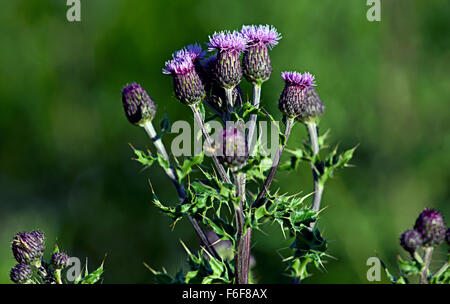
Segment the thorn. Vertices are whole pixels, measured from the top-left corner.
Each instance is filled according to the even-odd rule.
[[[149,185],[153,194],[155,194],[152,184],[150,178],[148,178]]]
[[[208,258],[215,258],[206,250],[207,249],[202,246],[199,247],[210,257]]]
[[[192,254],[190,251],[181,239],[179,240],[182,245],[186,251],[189,255],[193,255]]]

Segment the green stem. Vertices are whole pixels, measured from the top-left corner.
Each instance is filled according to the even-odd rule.
[[[249,148],[249,152],[251,156],[252,155],[254,147],[253,143],[252,145],[255,130],[257,121],[257,114],[251,114],[250,116],[250,120],[249,129],[247,137],[247,144]],[[261,90],[261,84],[255,83],[253,85],[253,100],[252,104],[255,108],[259,109]]]
[[[199,109],[198,104],[193,104],[195,105],[190,105],[192,111],[194,115],[194,118],[197,124],[201,129],[204,138],[209,148],[213,151],[213,142],[204,124],[204,122]],[[220,176],[223,181],[230,184],[232,183],[225,170],[223,166],[219,161],[214,151],[211,155],[215,166]]]
[[[206,235],[206,234],[196,219],[189,215],[188,219],[196,232],[201,242],[205,248],[211,255],[217,259],[221,260],[219,255],[210,242]],[[156,132],[151,121],[147,121],[144,125],[144,128],[149,136],[153,142],[159,154],[166,160],[170,163],[170,159],[163,143],[160,137],[158,137]],[[165,169],[165,172],[172,182],[177,191],[179,197],[182,202],[186,199],[186,193],[184,187],[179,183],[177,174],[171,164],[170,168]]]
[[[448,269],[449,265],[449,261],[447,260],[436,273],[432,275],[432,278],[435,278],[440,276],[441,275]]]
[[[278,146],[275,157],[273,161],[272,166],[262,188],[259,193],[252,206],[256,208],[262,205],[264,201],[264,198],[268,191],[274,178],[276,172],[278,168],[281,157],[288,140],[294,122],[294,118],[287,118],[286,123],[285,131],[284,136],[285,134],[285,142],[283,146]]]
[[[234,110],[233,91],[233,89],[235,88],[224,88],[227,101],[227,108],[229,113],[232,113]]]
[[[314,194],[312,206],[312,210],[319,211],[323,192],[325,186],[319,182],[319,177],[317,173],[316,169],[313,163],[311,165],[313,175],[314,185]],[[310,121],[305,123],[308,131],[309,139],[312,149],[314,160],[316,155],[318,155],[320,149],[318,139],[318,129],[317,125],[314,121]],[[315,225],[315,221],[310,226],[312,230]]]
[[[235,185],[237,190],[236,196],[241,198],[240,200],[239,207],[235,209],[237,232],[236,244],[235,265],[236,280],[234,281],[238,284],[248,284],[249,268],[250,262],[251,236],[252,230],[249,226],[245,232],[244,230],[245,224],[245,220],[243,215],[245,203],[245,174],[241,173],[234,174]]]
[[[424,265],[422,271],[420,282],[422,284],[428,284],[428,273],[429,267],[431,260],[432,255],[434,248],[432,247],[427,247],[425,248],[424,261]]]
[[[55,269],[54,276],[57,284],[63,284],[61,277],[61,269]]]

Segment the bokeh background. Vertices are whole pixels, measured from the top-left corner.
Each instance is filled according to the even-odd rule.
[[[158,105],[157,121],[162,119],[165,111],[172,121],[190,117],[189,110],[176,101],[169,76],[160,73],[163,65],[173,51],[193,42],[204,42],[213,31],[240,28],[242,24],[273,24],[284,37],[272,51],[273,77],[263,86],[262,104],[278,118],[277,101],[283,85],[279,73],[284,70],[309,71],[317,76],[320,96],[328,108],[321,122],[322,130],[331,129],[331,143],[347,148],[360,144],[353,160],[354,167],[339,171],[336,177],[327,184],[323,200],[325,211],[321,214],[320,225],[330,243],[330,254],[337,258],[326,265],[327,272],[314,271],[314,276],[304,283],[366,283],[367,259],[378,253],[394,271],[397,253],[404,255],[397,240],[402,231],[412,226],[416,217],[423,207],[437,208],[450,220],[450,126],[449,122],[450,64],[450,1],[381,0],[381,22],[368,22],[366,1],[197,0],[193,1],[82,0],[82,22],[69,23],[66,19],[66,0],[0,0],[0,283],[9,283],[9,269],[15,264],[9,246],[14,233],[38,228],[46,232],[49,248],[58,239],[61,248],[78,257],[88,258],[91,268],[99,264],[107,253],[104,283],[153,283],[155,278],[141,263],[146,262],[155,268],[165,267],[172,273],[183,264],[186,255],[177,240],[181,239],[194,249],[199,243],[187,221],[180,222],[172,232],[169,227],[170,220],[153,208],[147,178],[151,179],[162,201],[176,201],[172,186],[158,166],[144,171],[134,160],[128,142],[141,148],[152,147],[144,131],[129,124],[123,113],[120,92],[123,85],[131,81],[141,82]],[[253,251],[256,261],[255,277],[262,283],[287,283],[277,249],[288,245],[276,225],[265,227],[267,235],[256,233]],[[282,192],[312,192],[310,169],[304,166],[299,172],[277,174],[278,185]],[[306,136],[304,128],[297,124],[288,144],[292,147]],[[436,263],[442,262],[445,249],[438,249]]]

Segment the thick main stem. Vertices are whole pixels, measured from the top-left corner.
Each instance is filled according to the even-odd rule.
[[[317,173],[317,168],[314,167],[314,164],[311,164],[312,171],[313,175],[314,185],[314,194],[312,206],[312,210],[317,211],[320,209],[321,200],[324,188],[324,186],[320,183],[318,174]],[[313,157],[318,155],[320,149],[318,139],[318,130],[316,122],[306,122],[305,124],[307,128],[310,142],[312,149]],[[312,230],[315,225],[315,221],[310,226]]]
[[[244,258],[245,258],[243,253],[244,249],[244,241],[243,228],[245,224],[243,214],[243,209],[245,198],[245,185],[242,180],[244,176],[240,173],[234,174],[234,179],[236,190],[236,197],[240,197],[239,205],[235,208],[236,234],[237,234],[236,241],[235,265],[235,282],[238,284],[245,284],[246,278],[246,274],[244,270]]]
[[[244,233],[242,226],[238,240],[237,252],[237,257],[236,259],[240,275],[236,279],[237,284],[248,284],[248,279],[250,262],[251,248],[251,244],[252,228],[248,227]],[[250,155],[252,155],[254,147],[253,143],[253,139],[256,126],[257,118],[257,114],[251,114],[250,118],[249,131],[246,140]],[[257,83],[253,83],[253,99],[252,104],[255,108],[259,109],[261,90],[261,84]],[[246,174],[242,174],[242,180],[240,181],[244,186],[244,190],[245,188]],[[243,212],[244,204],[241,204],[241,212]],[[244,195],[245,197],[245,190],[243,191]]]
[[[423,261],[424,259],[424,265],[423,267],[421,276],[420,281],[421,284],[428,284],[428,273],[429,267],[431,260],[432,255],[434,248],[432,247],[426,247]]]
[[[294,118],[286,118],[286,125],[284,134],[285,136],[285,142],[282,146],[278,146],[275,157],[273,161],[272,166],[262,188],[259,193],[252,206],[256,208],[262,205],[264,201],[264,198],[268,191],[274,178],[278,168],[281,157],[288,140],[294,122]]]
[[[196,232],[201,242],[206,249],[211,255],[217,259],[221,260],[220,256],[211,244],[204,231],[196,219],[189,215],[188,219]],[[144,124],[144,128],[149,136],[153,142],[157,150],[162,157],[170,163],[169,157],[162,140],[158,137],[156,132],[151,121],[149,121]],[[180,200],[184,201],[186,198],[186,194],[185,190],[182,185],[178,182],[178,178],[176,172],[171,165],[169,168],[165,169],[166,173],[176,189]]]
[[[252,230],[249,226],[244,232],[245,220],[243,214],[245,206],[245,185],[246,183],[245,178],[245,174],[241,173],[237,173],[234,177],[236,187],[237,191],[236,196],[241,198],[240,200],[239,207],[235,209],[236,216],[237,236],[236,244],[235,265],[236,280],[234,281],[238,284],[247,284],[248,282],[250,256],[251,240],[251,236]]]
[[[223,166],[219,161],[215,153],[212,148],[212,144],[213,142],[209,134],[206,129],[202,116],[198,107],[199,106],[195,104],[190,106],[194,114],[194,118],[197,124],[201,129],[204,138],[207,144],[212,151],[211,155],[216,168],[222,180],[227,183],[231,184],[231,181]],[[239,240],[242,230],[244,226],[242,209],[241,211],[239,207],[234,206],[235,212],[237,231],[237,239]],[[239,261],[235,266],[235,270],[236,282],[240,281],[240,279],[236,279],[239,277],[238,270],[241,266]],[[231,98],[232,100],[232,95],[227,93],[228,104],[232,103]],[[237,192],[242,191],[242,187],[237,187]],[[236,261],[241,259],[239,257]],[[245,187],[243,191],[245,193]]]

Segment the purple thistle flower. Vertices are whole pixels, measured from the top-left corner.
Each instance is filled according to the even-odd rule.
[[[302,90],[306,89],[307,90],[311,89],[312,87],[316,85],[315,81],[315,77],[311,74],[307,72],[303,74],[296,72],[283,72],[282,71],[281,76],[287,85],[299,86]]]
[[[122,90],[122,100],[125,113],[126,117],[132,124],[141,125],[148,121],[151,121],[154,117],[156,113],[156,105],[145,90],[138,83],[132,83],[125,86]]]
[[[303,74],[295,72],[284,72],[280,74],[285,82],[285,86],[279,100],[279,108],[282,113],[289,117],[294,117],[298,120],[304,122],[315,119],[318,116],[323,114],[325,107],[321,101],[314,87],[315,85],[315,77],[309,73],[305,73]]]
[[[245,138],[242,132],[237,129],[238,128],[232,127],[234,128],[226,128],[219,137],[217,143],[218,147],[217,151],[219,161],[233,170],[231,171],[236,171],[244,166],[248,158],[248,150]]]
[[[217,50],[221,52],[225,51],[234,52],[240,52],[245,50],[247,46],[247,38],[243,36],[240,32],[234,31],[233,32],[227,31],[222,31],[218,33],[216,32],[211,36],[209,36],[209,43],[207,43],[208,49],[210,51]]]
[[[56,252],[52,254],[51,259],[51,263],[55,269],[63,269],[69,266],[69,257],[66,253],[62,252]]]
[[[419,232],[415,230],[411,229],[404,232],[403,232],[400,238],[400,244],[402,248],[409,252],[412,255],[421,247],[423,243],[422,238]]]
[[[253,25],[249,26],[243,26],[241,32],[243,36],[247,38],[247,47],[244,53],[243,60],[243,71],[244,75],[249,82],[260,85],[269,79],[272,69],[268,48],[271,48],[276,45],[281,37],[273,26],[265,25],[260,25],[258,26]]]
[[[438,211],[431,209],[424,209],[417,219],[415,223],[414,229],[420,233],[422,237],[424,246],[430,247],[431,246],[438,246],[446,238],[446,234],[447,228],[443,217]]]
[[[31,235],[37,239],[43,244],[45,243],[45,237],[44,233],[38,230],[34,230],[36,231],[33,231],[29,234]]]
[[[30,264],[39,261],[43,255],[45,248],[45,238],[41,231],[34,231],[31,233],[26,232],[18,233],[13,237],[12,243],[12,251],[15,258],[20,264]]]
[[[189,72],[193,69],[194,69],[194,63],[192,59],[191,54],[183,51],[178,51],[171,60],[165,62],[165,68],[162,70],[163,74],[174,75],[180,75],[185,74]]]
[[[194,45],[192,45],[174,53],[171,60],[167,61],[162,73],[171,75],[173,79],[175,95],[179,101],[185,104],[193,104],[199,102],[204,99],[205,93],[204,86],[199,75],[200,61],[202,52]],[[196,69],[194,61],[198,63]]]
[[[213,69],[214,73],[214,77],[221,87],[227,89],[231,89],[240,83],[242,76],[242,71],[240,59],[240,53],[247,48],[247,39],[240,33],[236,31],[231,32],[227,31],[222,31],[209,37],[210,41],[207,45],[208,45],[210,51],[218,50],[217,60],[216,61]]]
[[[244,25],[241,30],[242,35],[247,38],[247,44],[250,45],[259,44],[263,44],[267,45],[271,48],[279,43],[278,42],[282,37],[277,31],[274,26],[264,25],[258,25],[260,26],[252,25]]]
[[[10,274],[10,280],[17,284],[24,284],[28,282],[31,279],[32,275],[32,270],[30,266],[25,264],[17,264],[11,269]]]
[[[193,63],[196,60],[200,60],[204,58],[206,54],[206,53],[202,48],[200,44],[196,43],[193,44],[189,45],[178,51],[174,52],[173,57],[173,58],[177,58],[178,57],[183,58],[187,56],[191,58]]]

